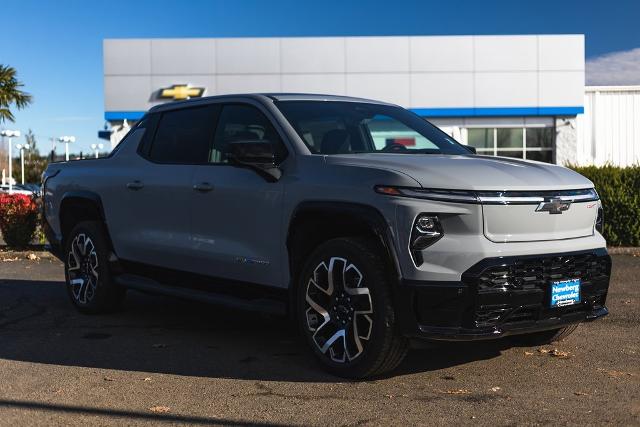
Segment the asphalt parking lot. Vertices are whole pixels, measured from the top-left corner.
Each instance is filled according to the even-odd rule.
[[[130,292],[122,312],[104,316],[79,315],[66,299],[61,263],[39,252],[35,260],[27,259],[27,254],[0,252],[0,425],[64,424],[68,425],[143,424],[213,424],[356,425],[473,424],[640,425],[640,258],[627,255],[614,256],[614,269],[608,304],[611,314],[601,321],[585,324],[564,342],[545,347],[515,347],[507,341],[466,344],[437,344],[414,349],[393,376],[362,382],[348,382],[321,372],[286,321],[165,298]]]

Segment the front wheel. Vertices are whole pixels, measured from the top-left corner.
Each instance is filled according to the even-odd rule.
[[[66,255],[65,270],[66,284],[69,297],[76,308],[83,313],[93,314],[112,311],[119,307],[125,293],[124,289],[113,283],[108,259],[109,253],[108,241],[102,224],[95,221],[85,221],[76,225],[66,239],[65,251]]]
[[[379,246],[364,238],[338,238],[323,243],[308,258],[302,273],[297,294],[298,320],[302,332],[316,357],[326,370],[338,376],[352,378],[363,378],[381,374],[393,370],[404,358],[408,349],[408,340],[396,333],[395,316],[390,294],[390,281],[386,263],[379,253]]]

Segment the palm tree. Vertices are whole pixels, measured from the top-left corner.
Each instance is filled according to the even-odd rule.
[[[32,99],[31,95],[19,89],[24,85],[16,79],[16,70],[12,67],[0,64],[0,123],[7,121],[14,122],[14,116],[11,110],[12,104],[17,109],[22,109],[31,103]]]

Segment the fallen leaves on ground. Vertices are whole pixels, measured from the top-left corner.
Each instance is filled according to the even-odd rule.
[[[154,406],[149,408],[150,411],[156,413],[166,413],[170,412],[170,408],[166,406]]]
[[[152,381],[152,378],[148,377],[147,377],[142,380],[146,382]]]
[[[489,389],[493,392],[496,392],[502,389],[500,388],[502,387],[495,386],[497,387],[493,387]]]
[[[556,349],[555,349],[550,352],[550,356],[563,359],[572,357],[571,353],[567,351],[563,351]]]
[[[26,257],[27,259],[32,260],[37,260],[40,258],[34,253],[29,253]]]
[[[2,261],[5,262],[12,262],[17,261],[20,259],[17,257],[13,257],[15,258],[3,258]]]
[[[567,351],[563,351],[556,348],[552,349],[540,348],[538,352],[543,354],[547,354],[552,357],[563,359],[573,357],[571,353]]]
[[[523,353],[527,356],[533,355],[535,353],[527,351],[526,351]]]

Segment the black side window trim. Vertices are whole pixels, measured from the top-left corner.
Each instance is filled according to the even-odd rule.
[[[160,116],[160,113],[152,113],[144,117],[139,123],[137,127],[144,127],[146,130],[144,135],[138,146],[137,153],[142,157],[150,161],[149,157],[150,147],[156,132]]]
[[[222,104],[216,103],[209,104],[201,104],[192,106],[185,108],[173,109],[151,114],[149,115],[152,119],[149,123],[149,130],[152,132],[146,132],[144,137],[139,146],[138,154],[146,160],[152,163],[160,165],[207,165],[208,158],[203,161],[194,163],[176,162],[162,162],[151,158],[151,150],[156,137],[160,122],[164,114],[173,112],[200,108],[207,108],[211,110],[212,114],[211,118],[214,122],[212,129],[213,129],[212,133],[209,137],[209,142],[208,146],[212,147],[215,134],[218,124],[218,120],[220,115]]]
[[[261,105],[250,102],[234,101],[232,102],[215,102],[215,103],[195,105],[187,108],[194,108],[206,106],[210,108],[214,111],[214,124],[209,146],[209,150],[212,150],[214,145],[216,132],[219,125],[219,120],[222,110],[226,106],[231,106],[235,105],[252,107],[260,112],[272,126],[278,135],[281,143],[286,153],[282,158],[281,162],[287,159],[291,154],[291,149],[287,143],[288,137],[286,133],[281,127],[280,123],[275,119],[270,111]],[[144,120],[148,121],[144,126],[146,130],[142,140],[138,145],[137,154],[141,157],[154,164],[183,165],[187,163],[175,163],[159,162],[150,158],[150,154],[152,143],[155,138],[161,116],[166,112],[176,111],[176,108],[171,110],[149,113],[141,120],[136,128],[141,125]],[[227,163],[211,163],[206,158],[204,163],[195,163],[195,165],[220,166],[234,166]]]
[[[271,126],[279,138],[279,142],[284,150],[284,154],[279,161],[279,165],[290,156],[291,151],[285,141],[284,133],[279,124],[274,118],[270,112],[265,108],[249,102],[233,101],[235,102],[225,102],[217,103],[218,109],[216,115],[216,121],[213,132],[213,136],[209,148],[210,152],[215,149],[215,139],[222,114],[224,108],[234,106],[250,107],[259,112]],[[227,162],[212,162],[208,161],[205,165],[212,166],[235,166]]]

